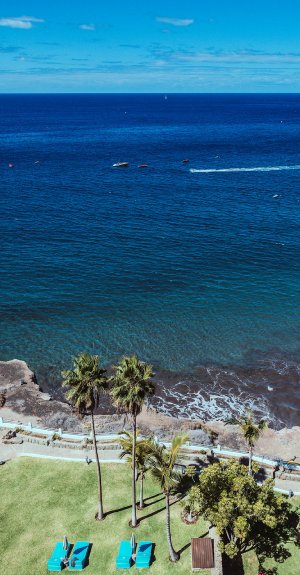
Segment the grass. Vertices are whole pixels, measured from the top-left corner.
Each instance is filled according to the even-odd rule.
[[[119,542],[123,539],[130,539],[132,531],[128,524],[131,517],[131,501],[130,474],[126,465],[108,464],[102,465],[105,510],[108,514],[103,523],[94,520],[97,504],[97,488],[95,466],[77,463],[19,458],[0,468],[0,539],[1,543],[0,572],[6,575],[46,575],[47,571],[47,560],[51,555],[55,542],[61,540],[66,533],[71,544],[79,539],[88,540],[93,544],[89,564],[85,571],[89,575],[108,574],[112,575],[128,573],[128,570],[116,570],[115,563]],[[175,564],[169,562],[165,531],[165,517],[164,498],[149,476],[145,483],[145,496],[148,505],[143,512],[137,512],[142,519],[138,528],[134,530],[137,540],[145,539],[154,541],[155,547],[154,553],[155,559],[147,573],[155,575],[181,575],[191,572],[190,538],[202,536],[207,533],[207,526],[202,520],[192,526],[185,525],[180,519],[181,507],[179,503],[175,503],[172,507],[171,515],[173,543],[176,550],[181,550],[181,560]],[[132,567],[130,572],[137,572],[136,568]]]
[[[283,563],[277,563],[271,559],[267,559],[264,563],[264,568],[267,570],[271,570],[275,568],[274,575],[299,575],[300,571],[300,547],[290,542],[286,547],[290,555]],[[244,575],[257,575],[259,567],[256,555],[253,551],[246,553],[243,557],[243,561]],[[300,499],[299,497],[295,497],[290,501],[295,509],[299,509]]]
[[[266,560],[264,564],[264,569],[271,569],[276,567],[278,575],[299,575],[300,571],[300,549],[293,544],[288,544],[287,548],[290,553],[290,557],[286,559],[283,563],[276,563],[270,559]],[[244,571],[245,575],[257,575],[259,566],[256,556],[254,552],[250,552],[244,555],[243,560]]]
[[[80,539],[88,540],[93,544],[89,564],[85,571],[87,575],[105,574],[113,575],[138,572],[134,566],[129,570],[116,570],[115,562],[120,540],[130,538],[133,530],[128,525],[131,515],[131,491],[130,474],[126,465],[108,464],[102,465],[105,510],[108,516],[102,523],[94,520],[97,504],[97,487],[95,466],[77,463],[20,458],[0,467],[0,539],[1,543],[0,572],[6,575],[47,575],[47,560],[51,555],[55,542],[61,540],[66,533],[71,544]],[[200,520],[196,525],[187,526],[180,520],[181,506],[176,502],[171,509],[171,522],[174,548],[181,551],[181,560],[174,564],[169,561],[165,530],[165,515],[164,498],[156,484],[148,476],[145,486],[146,509],[137,513],[142,520],[138,528],[134,531],[137,540],[150,539],[155,543],[154,555],[155,559],[150,569],[144,572],[150,575],[181,575],[191,573],[190,538],[207,535],[207,524]],[[279,575],[299,575],[300,555],[300,548],[291,545],[287,547],[292,555],[282,564],[276,564]],[[243,556],[244,575],[257,575],[258,565],[255,553],[251,552]],[[273,568],[275,563],[270,560],[265,563],[265,568]],[[299,505],[299,498],[294,500],[295,506]],[[204,570],[202,575],[209,575]]]

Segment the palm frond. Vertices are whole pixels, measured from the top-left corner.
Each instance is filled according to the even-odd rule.
[[[152,380],[153,370],[151,365],[139,360],[137,355],[131,356],[124,356],[118,365],[114,366],[114,374],[110,379],[112,384],[111,395],[114,404],[118,410],[130,414],[135,417],[139,414],[146,399],[155,393],[155,384]]]
[[[183,435],[177,435],[173,440],[170,448],[168,449],[163,445],[156,444],[153,441],[152,448],[152,452],[149,459],[149,464],[152,476],[160,485],[160,486],[165,493],[170,493],[173,491],[177,491],[180,481],[180,476],[174,470],[175,463],[181,448],[187,440],[187,436]]]
[[[255,443],[261,435],[261,431],[267,427],[267,422],[261,419],[256,425],[253,414],[249,411],[246,415],[244,415],[239,418],[232,417],[225,422],[227,424],[231,424],[238,425],[242,432],[245,439],[250,447],[254,447]]]
[[[73,363],[73,369],[62,371],[63,380],[61,385],[68,388],[66,395],[67,400],[81,413],[85,411],[93,411],[99,406],[100,394],[106,390],[108,386],[108,382],[105,369],[99,366],[99,356],[83,353],[74,358]]]

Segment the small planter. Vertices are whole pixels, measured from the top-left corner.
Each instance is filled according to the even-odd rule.
[[[182,522],[188,525],[190,525],[194,524],[198,522],[199,516],[198,514],[191,514],[185,511],[184,510],[181,514],[181,518]]]

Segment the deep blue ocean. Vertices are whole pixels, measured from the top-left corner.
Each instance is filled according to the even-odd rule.
[[[159,394],[154,404],[164,412],[189,416],[223,418],[249,407],[280,424],[292,425],[300,422],[300,289],[300,248],[299,225],[300,191],[300,95],[0,95],[0,167],[1,259],[0,301],[1,323],[0,359],[24,359],[36,373],[43,387],[57,389],[60,369],[71,367],[72,357],[83,350],[99,354],[104,363],[116,362],[121,355],[134,352],[154,365],[159,383]],[[128,168],[112,168],[114,162],[129,162]]]

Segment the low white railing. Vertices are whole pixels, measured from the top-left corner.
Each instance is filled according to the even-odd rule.
[[[200,445],[194,445],[187,442],[184,447],[185,450],[198,451],[210,451],[217,456],[219,455],[230,458],[230,457],[237,458],[249,458],[249,452],[241,452],[232,450],[222,449],[220,445],[215,446],[209,445],[210,446]],[[271,459],[266,456],[262,456],[256,455],[251,458],[255,461],[269,466],[275,467],[280,463],[284,463],[285,467],[291,470],[300,470],[300,465],[295,464],[291,463],[286,463],[282,460],[276,459]],[[168,447],[172,444],[169,442],[162,442]]]
[[[35,427],[29,422],[26,424],[20,422],[6,421],[0,416],[0,428],[14,429],[18,428],[31,433],[44,435],[50,437],[56,434],[62,439],[69,439],[81,441],[85,439],[89,439],[93,436],[91,432],[87,434],[81,433],[70,433],[65,431],[61,428],[57,429],[47,429]],[[222,449],[220,445],[215,446],[211,445],[192,444],[188,441],[184,446],[184,450],[199,452],[204,451],[211,451],[212,454],[219,455],[230,458],[246,458],[250,455],[246,452],[242,452],[226,449]],[[300,465],[292,463],[287,463],[280,459],[271,459],[267,456],[254,455],[252,460],[268,466],[275,467],[279,464],[284,465],[286,469],[300,472]],[[98,442],[113,441],[119,438],[121,434],[97,434],[96,437]],[[159,441],[158,442],[167,446],[171,446],[171,442]]]
[[[14,429],[18,428],[32,433],[39,434],[51,437],[55,434],[60,436],[63,439],[68,439],[77,440],[81,441],[87,438],[92,438],[92,432],[86,434],[82,433],[70,433],[65,431],[61,428],[55,429],[50,429],[40,428],[33,426],[30,421],[26,424],[19,422],[6,421],[0,416],[0,428]],[[98,441],[108,441],[116,439],[119,437],[119,434],[100,435],[96,435]]]

